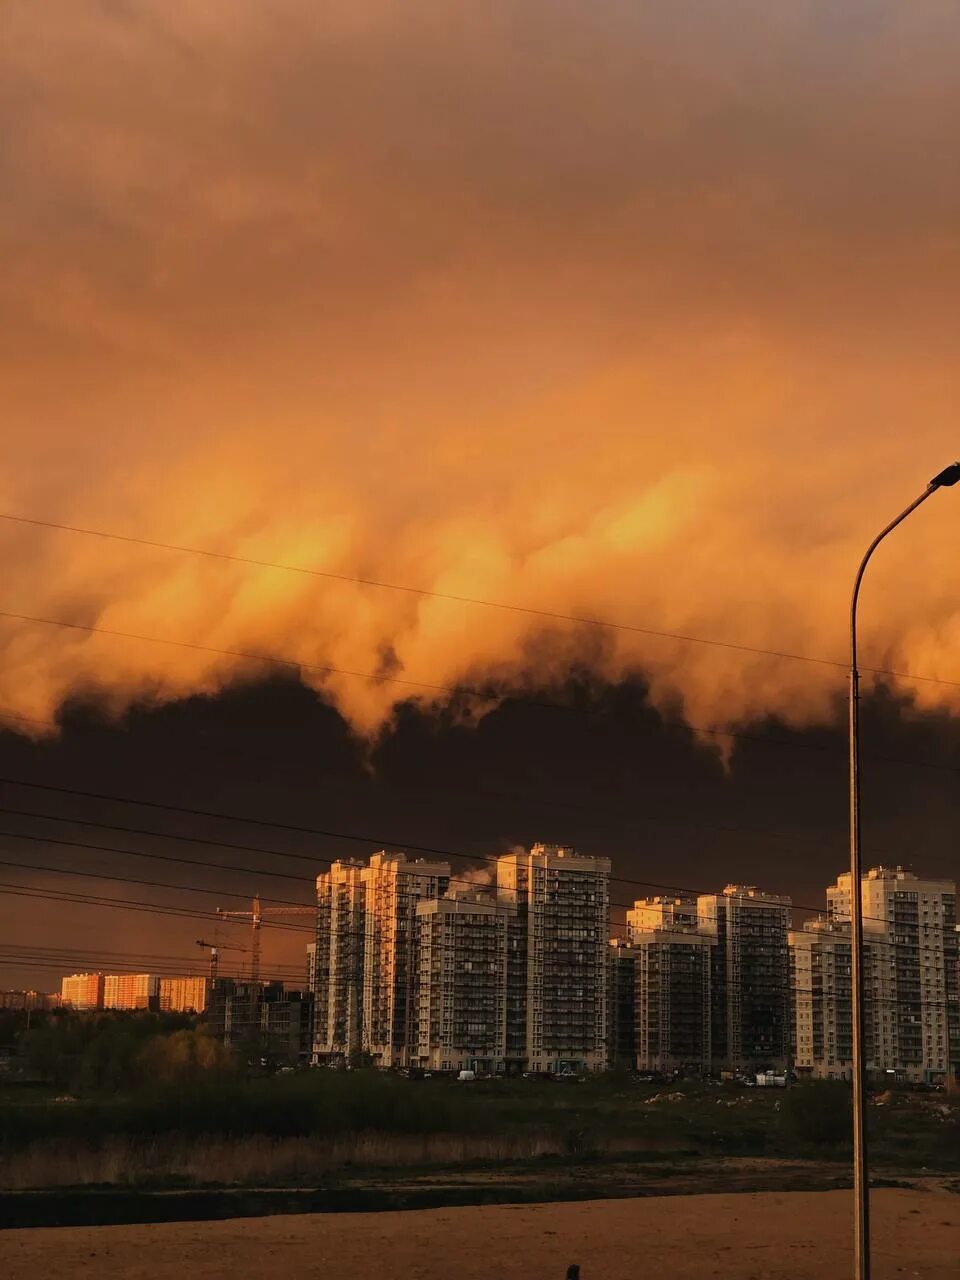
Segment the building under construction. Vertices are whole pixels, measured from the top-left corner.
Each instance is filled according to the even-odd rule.
[[[281,982],[256,983],[232,978],[217,978],[211,985],[205,1022],[212,1034],[249,1062],[273,1065],[295,1065],[309,1061],[312,999],[308,992],[287,990]]]

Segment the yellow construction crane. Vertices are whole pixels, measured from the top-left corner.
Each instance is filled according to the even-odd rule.
[[[314,915],[317,909],[312,906],[292,907],[262,907],[259,894],[253,898],[251,911],[240,911],[217,908],[217,914],[224,919],[250,920],[252,929],[251,962],[251,981],[257,983],[260,979],[261,938],[260,933],[263,916],[292,915]]]

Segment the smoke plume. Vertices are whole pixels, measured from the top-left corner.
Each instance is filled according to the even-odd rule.
[[[274,0],[114,0],[83,4],[7,4],[0,19],[0,120],[7,196],[1,213],[4,437],[0,511],[426,590],[843,662],[849,580],[867,540],[960,450],[957,408],[960,167],[955,164],[960,14],[943,0],[844,4],[712,0],[693,6],[515,0],[493,3]],[[401,698],[441,704],[447,687],[543,688],[584,667],[602,681],[644,671],[657,701],[710,728],[774,713],[797,725],[828,717],[843,674],[832,667],[116,542],[0,521],[3,611],[204,646],[196,650],[0,618],[1,710],[45,720],[71,695],[93,692],[113,708],[216,689],[265,669],[208,648],[284,656],[365,735],[381,731]],[[866,664],[960,680],[960,507],[934,498],[880,554],[863,597]],[[901,688],[920,707],[952,703],[956,690],[909,680]]]

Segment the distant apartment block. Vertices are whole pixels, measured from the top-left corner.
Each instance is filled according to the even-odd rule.
[[[607,1055],[607,967],[610,859],[580,856],[568,846],[537,844],[528,852],[507,854],[497,860],[497,893],[500,904],[516,910],[515,924],[509,931],[508,970],[509,1005],[508,1048],[514,1063],[533,1071],[560,1072],[604,1069]]]
[[[379,852],[359,874],[364,890],[363,917],[364,925],[363,948],[362,1048],[380,1067],[408,1067],[419,1043],[417,908],[420,901],[443,897],[450,883],[449,863],[420,860],[411,861],[402,853]]]
[[[136,1010],[157,1009],[159,1005],[159,976],[150,974],[105,974],[103,980],[103,1008],[109,1010]]]
[[[791,899],[749,886],[730,884],[720,894],[702,895],[696,900],[699,929],[711,939],[711,1055],[715,1070],[750,1073],[773,1068],[786,1069],[791,1037],[788,934],[791,923]]]
[[[164,1012],[203,1013],[207,1008],[209,992],[209,981],[208,977],[192,976],[182,977],[162,977],[159,981],[159,1009]]]
[[[421,900],[416,907],[418,946],[418,1037],[416,1061],[422,1067],[437,1071],[463,1069],[502,1074],[506,1063],[507,927],[512,911],[478,890],[451,891],[445,897]]]
[[[50,994],[42,993],[32,990],[14,990],[0,991],[0,1010],[24,1011],[45,1010],[58,1007],[60,1003],[60,997],[59,993]]]
[[[104,1000],[104,975],[99,973],[79,973],[63,977],[61,983],[61,1003],[78,1011],[98,1010],[103,1008]]]
[[[329,871],[317,876],[317,933],[308,962],[311,970],[310,987],[314,996],[314,1022],[312,1054],[313,1061],[348,1061],[360,1053],[363,1047],[363,1018],[366,886],[363,879],[364,863],[351,860],[334,862]]]
[[[960,1064],[960,1006],[958,1002],[957,907],[956,883],[952,880],[922,878],[901,867],[889,868],[876,866],[862,876],[861,886],[865,949],[865,1029],[867,1069],[878,1076],[894,1075],[913,1082],[943,1082]],[[827,891],[828,919],[838,925],[849,925],[851,910],[851,876],[844,872]]]

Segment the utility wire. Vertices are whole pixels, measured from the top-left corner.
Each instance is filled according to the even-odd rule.
[[[80,954],[77,960],[65,959],[54,955],[35,957],[26,951],[20,951],[10,956],[0,953],[0,965],[7,964],[11,967],[63,968],[73,964],[80,966],[87,965],[89,972],[103,972],[106,977],[111,970],[119,975],[148,973],[161,977],[209,978],[209,973],[201,969],[191,973],[182,968],[165,969],[163,964],[144,967],[135,954],[127,965],[111,961],[101,966]],[[876,994],[871,999],[871,1006],[894,1006],[909,1014],[912,1005],[921,1002],[924,1010],[957,1008],[956,1000],[923,1000],[919,986],[905,992],[902,980],[895,995]],[[776,990],[792,998],[802,994],[822,1003],[844,1003],[846,995],[835,994],[831,996],[815,989],[791,983],[784,987],[776,986]],[[275,976],[272,980],[285,982],[296,981],[307,975],[295,965],[273,965],[270,971]],[[241,975],[221,974],[241,982],[248,981]],[[265,975],[261,981],[271,981]],[[112,953],[115,957],[124,953]]]
[[[406,850],[444,859],[453,858],[497,864],[501,855],[468,854],[439,847],[415,845],[401,840],[311,828],[267,820],[183,807],[152,801],[131,798],[0,777],[0,783],[45,791],[49,791],[119,804],[128,804],[226,821],[242,822],[328,838],[359,842],[383,850]],[[264,847],[209,840],[205,838],[120,827],[111,828],[110,824],[87,821],[80,824],[119,830],[155,837],[182,840],[274,856],[279,856],[330,867],[337,860],[317,855],[287,852]],[[610,876],[608,883],[692,897],[705,896],[716,891],[642,879]],[[253,875],[267,874],[313,882],[313,877],[297,877],[290,873],[270,872],[218,863],[212,863],[147,854],[142,856],[159,858],[163,860],[190,862],[216,869],[238,871]],[[100,851],[141,856],[137,850],[95,845],[35,836],[21,836],[17,833],[0,831],[0,835],[69,845]],[[6,810],[0,806],[0,811],[71,824],[73,819],[21,810]],[[792,910],[822,914],[825,907],[791,902]],[[462,877],[451,876],[449,881],[477,887],[476,882]],[[628,909],[634,904],[611,901],[609,906]]]
[[[46,890],[20,882],[0,881],[0,896],[20,897],[68,903],[74,905],[92,906],[144,914],[167,916],[179,919],[197,920],[214,924],[235,924],[240,922],[227,919],[212,912],[189,907],[164,906],[155,902],[132,899],[118,899],[100,895],[85,894],[68,890]],[[263,920],[261,927],[313,934],[312,930],[306,927],[280,924]]]
[[[216,896],[231,896],[240,897],[241,895],[220,894],[215,890],[145,880],[122,876],[104,874],[67,868],[35,865],[0,859],[0,866],[49,874],[106,880],[145,887],[151,887]],[[945,952],[945,947],[931,946],[880,938],[873,936],[868,939],[869,943],[877,947],[900,948],[921,954],[941,954]],[[308,934],[313,939],[316,935],[316,927],[312,925],[299,926],[288,922],[273,922],[271,927]],[[330,931],[338,938],[352,937],[357,939],[367,937],[366,926],[355,929]],[[951,926],[926,925],[927,930],[945,934],[945,940],[954,940],[955,932]],[[497,904],[494,914],[511,919],[516,914],[512,908]],[[54,840],[53,843],[63,843],[72,847],[93,848],[103,852],[104,846],[90,846],[75,842]],[[714,915],[707,913],[692,916],[698,923],[714,921]],[[633,905],[614,901],[606,903],[607,907],[631,909]],[[792,904],[783,904],[792,913],[796,910],[815,910]],[[892,922],[872,917],[864,917],[869,921],[876,921],[892,927]],[[664,931],[674,932],[680,937],[686,936],[682,929],[671,929],[668,925]],[[120,853],[135,853],[135,851],[113,849],[108,851]],[[464,881],[472,887],[476,887],[475,882]],[[455,878],[450,876],[449,883],[453,883]],[[298,906],[310,904],[294,903]],[[10,833],[0,832],[0,836]]]

